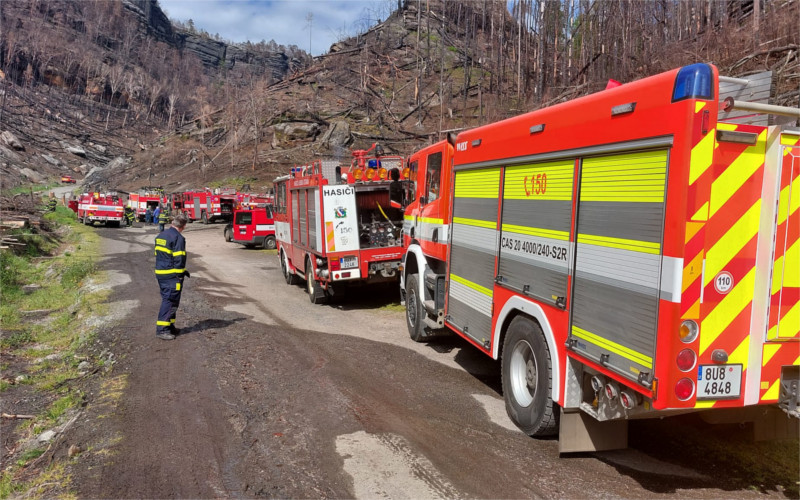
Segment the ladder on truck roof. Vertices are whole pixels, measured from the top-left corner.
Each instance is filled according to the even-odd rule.
[[[731,123],[765,126],[779,124],[769,116],[782,116],[800,119],[800,108],[774,105],[770,103],[774,96],[775,89],[771,70],[739,78],[719,76],[719,92],[720,106],[717,121]]]

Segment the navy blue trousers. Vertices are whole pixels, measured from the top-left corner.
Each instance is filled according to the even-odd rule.
[[[179,305],[182,291],[182,279],[173,277],[158,279],[162,301],[158,316],[156,333],[170,333],[175,327],[176,313]]]

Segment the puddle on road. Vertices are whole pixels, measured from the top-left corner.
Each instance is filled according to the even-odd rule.
[[[405,439],[400,436],[392,434],[375,435],[360,431],[352,434],[339,436],[336,441],[336,450],[344,459],[344,470],[353,478],[354,488],[354,498],[359,499],[437,499],[454,498],[458,496],[458,491],[444,478],[438,472],[428,459],[415,453]]]
[[[489,395],[473,394],[472,397],[483,406],[484,410],[491,421],[495,424],[509,430],[516,432],[520,432],[518,427],[510,420],[506,411],[504,399],[494,397]]]

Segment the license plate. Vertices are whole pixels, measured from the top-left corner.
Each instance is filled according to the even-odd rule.
[[[341,260],[341,268],[344,269],[350,268],[354,268],[358,267],[358,258],[354,256],[349,256],[351,257],[342,257]]]
[[[734,399],[739,397],[741,389],[742,368],[742,364],[730,364],[726,365],[700,365],[698,368],[698,377],[697,400],[707,400]]]

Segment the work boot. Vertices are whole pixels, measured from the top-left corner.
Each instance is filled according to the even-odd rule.
[[[157,338],[164,340],[171,340],[175,339],[175,335],[171,333],[167,332],[161,332],[156,335]]]

